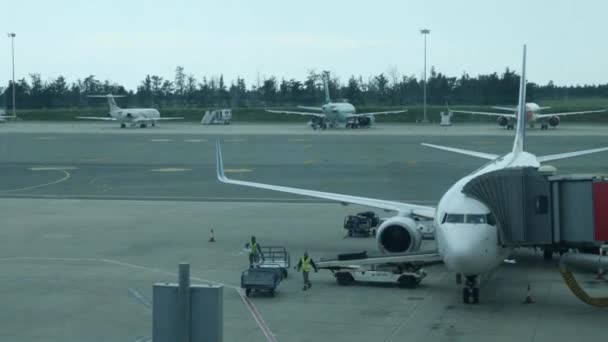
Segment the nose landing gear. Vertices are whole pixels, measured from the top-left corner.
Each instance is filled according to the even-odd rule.
[[[466,276],[465,286],[463,289],[463,304],[479,304],[479,293],[478,280],[478,276]]]

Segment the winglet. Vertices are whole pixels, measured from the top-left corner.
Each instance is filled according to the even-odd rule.
[[[224,173],[223,162],[221,149],[221,145],[219,139],[216,142],[216,157],[217,177],[220,182],[225,182],[228,180],[227,179]]]
[[[520,82],[519,97],[517,111],[517,129],[512,152],[515,153],[522,152],[524,149],[525,129],[526,121],[526,45],[524,45],[523,50],[523,55],[522,68]]]

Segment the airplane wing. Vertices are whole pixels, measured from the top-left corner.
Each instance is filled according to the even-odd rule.
[[[136,118],[132,121],[137,122],[159,121],[178,120],[180,120],[185,119],[182,117],[165,117],[153,118],[153,119],[142,117],[138,117],[140,118]]]
[[[112,117],[76,117],[76,119],[94,120],[109,121],[117,121],[117,119]]]
[[[271,110],[265,110],[266,112],[284,114],[292,114],[306,116],[325,117],[325,114],[321,113],[303,112],[291,111]]]
[[[361,113],[353,114],[346,116],[349,118],[364,117],[376,115],[382,115],[393,114],[404,113],[408,111],[406,110],[401,110],[397,111],[391,111],[375,112]]]
[[[493,160],[499,157],[499,155],[492,154],[480,152],[469,150],[455,148],[444,146],[425,143],[421,143],[421,145],[442,150],[458,153],[462,154],[476,157],[484,159]]]
[[[217,141],[216,148],[217,177],[220,182],[230,184],[270,190],[323,199],[339,202],[343,204],[356,204],[361,205],[404,213],[410,213],[414,215],[430,219],[434,219],[435,208],[431,207],[405,203],[353,196],[324,192],[272,185],[260,183],[244,181],[234,180],[227,178],[224,172],[220,141]]]
[[[297,107],[297,108],[309,110],[320,111],[324,110],[323,109],[319,107],[300,106]]]
[[[453,113],[458,113],[471,114],[480,115],[504,117],[516,118],[515,114],[505,113],[485,112],[471,111],[451,110],[449,111]]]
[[[582,111],[568,112],[555,113],[551,113],[541,114],[536,115],[537,118],[545,118],[555,116],[577,115],[582,114],[597,113],[604,112],[608,111],[608,109],[603,109],[605,110]]]
[[[608,151],[608,147],[602,147],[604,148],[599,148],[579,151],[556,154],[538,157],[537,158],[538,161],[542,163],[543,162],[562,159],[579,156],[588,154],[597,153],[599,152]]]
[[[508,111],[514,112],[518,109],[515,107],[508,107],[496,106],[492,106],[494,107],[490,107],[494,109]]]

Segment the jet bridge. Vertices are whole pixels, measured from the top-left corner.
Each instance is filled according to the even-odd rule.
[[[556,245],[569,248],[596,247],[608,240],[608,177],[598,175],[567,175],[555,176],[543,174],[537,169],[528,167],[499,170],[481,175],[470,181],[463,189],[463,193],[484,203],[494,214],[498,223],[499,237],[502,244],[508,246],[539,246]]]

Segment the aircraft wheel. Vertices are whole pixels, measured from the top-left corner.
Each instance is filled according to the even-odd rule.
[[[472,289],[472,294],[473,304],[478,304],[479,302],[479,288],[476,287]]]
[[[340,286],[346,286],[350,285],[354,283],[354,279],[350,273],[337,273],[335,274],[337,282]]]
[[[141,123],[140,126],[140,128],[146,128],[146,124],[145,123]]]
[[[120,126],[122,128],[126,128],[126,124],[125,123],[121,123]]]
[[[151,125],[153,127],[155,127],[155,122],[152,122]]]
[[[465,304],[469,304],[470,293],[470,289],[468,287],[464,287],[463,290],[463,303]]]

